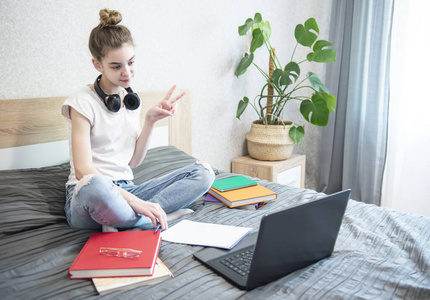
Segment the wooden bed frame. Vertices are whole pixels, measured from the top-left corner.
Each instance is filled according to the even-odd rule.
[[[68,140],[68,124],[61,114],[61,105],[67,97],[46,97],[46,98],[12,99],[0,100],[0,149],[8,149],[13,151],[13,148]],[[168,145],[172,145],[192,156],[192,91],[187,90],[185,96],[179,100],[178,109],[174,117],[164,119],[158,122],[156,127],[168,127]],[[142,101],[142,112],[141,116],[142,122],[148,109],[159,103],[168,91],[151,91],[138,93]]]

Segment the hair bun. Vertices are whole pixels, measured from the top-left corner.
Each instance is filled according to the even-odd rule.
[[[99,14],[100,18],[100,26],[103,27],[114,26],[121,22],[122,18],[122,14],[115,10],[110,10],[106,8],[101,10],[100,10]]]

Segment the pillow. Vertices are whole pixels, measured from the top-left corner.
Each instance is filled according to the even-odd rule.
[[[35,169],[12,170],[0,171],[0,233],[1,235],[39,227],[59,222],[66,222],[64,210],[65,198],[65,186],[69,173],[69,163],[65,163],[60,165]]]
[[[13,170],[0,171],[0,237],[3,235],[40,227],[60,222],[66,222],[64,209],[65,199],[65,184],[67,181],[70,170],[69,162],[56,166],[33,169]],[[184,166],[194,163],[196,159],[173,146],[163,146],[148,150],[147,156],[142,164],[133,170],[135,177],[134,184],[139,184],[150,179],[161,176]]]

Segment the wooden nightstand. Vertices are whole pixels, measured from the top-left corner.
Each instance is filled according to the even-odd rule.
[[[293,154],[289,159],[281,161],[264,161],[253,159],[249,155],[233,159],[232,162],[232,173],[242,174],[254,177],[300,188],[304,188],[305,180],[305,173],[306,155]]]

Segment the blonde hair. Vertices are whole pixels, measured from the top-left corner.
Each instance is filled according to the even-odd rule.
[[[114,49],[119,48],[125,43],[129,44],[134,45],[132,37],[130,31],[126,27],[122,25],[118,25],[122,20],[122,15],[117,11],[113,10],[105,9],[100,10],[99,14],[100,18],[100,23],[91,32],[89,39],[89,48],[91,53],[93,57],[100,61],[106,54],[110,49]]]

